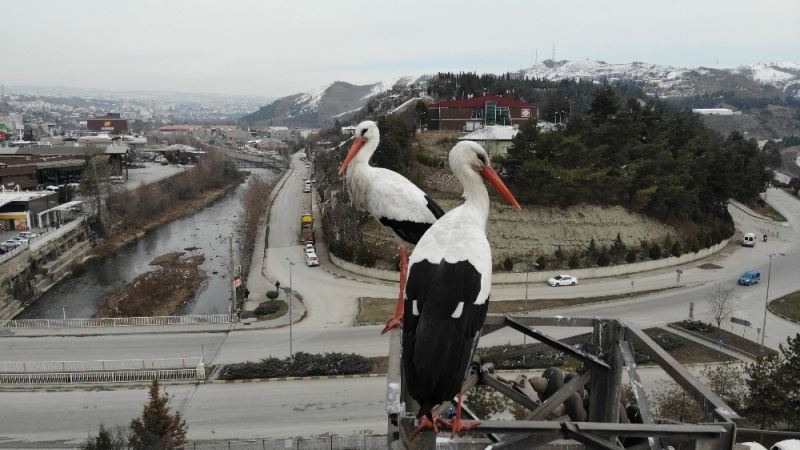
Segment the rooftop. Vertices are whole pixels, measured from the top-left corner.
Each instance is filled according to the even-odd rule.
[[[459,138],[459,140],[488,141],[490,140],[495,141],[510,141],[520,131],[512,126],[506,126],[496,125],[494,126],[489,126],[479,129]]]
[[[475,97],[468,99],[462,99],[445,102],[436,103],[429,105],[429,108],[434,108],[438,107],[447,108],[469,108],[484,107],[486,102],[496,102],[497,106],[506,107],[533,108],[533,105],[522,101],[510,98],[493,95],[477,97]]]

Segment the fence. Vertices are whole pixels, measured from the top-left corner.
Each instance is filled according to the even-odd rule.
[[[115,383],[148,382],[154,379],[165,380],[196,380],[199,372],[195,367],[190,369],[168,369],[146,370],[113,371],[77,372],[65,373],[61,372],[51,373],[0,373],[0,384],[60,384],[83,383]]]
[[[0,374],[13,374],[87,372],[111,371],[151,370],[174,369],[184,369],[188,368],[195,370],[201,361],[201,357],[188,357],[184,358],[173,358],[144,360],[140,359],[116,360],[65,361],[0,362]]]
[[[221,449],[238,450],[382,450],[387,448],[387,437],[383,435],[352,435],[350,436],[334,436],[310,438],[266,439],[241,440],[233,441],[215,441],[193,442],[184,447],[185,450],[217,450]]]
[[[228,314],[213,314],[208,315],[163,316],[143,317],[93,318],[45,319],[30,319],[10,320],[5,322],[1,327],[8,328],[79,328],[112,327],[147,326],[172,325],[221,324],[226,324],[236,322],[236,315]]]

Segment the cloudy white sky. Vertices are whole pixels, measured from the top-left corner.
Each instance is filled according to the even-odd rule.
[[[179,0],[0,0],[2,7],[0,82],[9,85],[57,85],[121,90],[144,89],[280,96],[315,88],[335,80],[367,83],[402,75],[454,71],[504,72],[530,66],[537,50],[539,60],[551,57],[554,44],[556,59],[590,59],[618,63],[637,61],[684,66],[730,67],[764,61],[800,61],[800,3],[796,0],[679,0],[537,1],[468,0],[446,1],[424,0],[365,1]]]

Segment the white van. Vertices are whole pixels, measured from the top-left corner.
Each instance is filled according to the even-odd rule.
[[[742,242],[742,246],[749,247],[754,247],[755,243],[756,237],[754,233],[746,233],[743,238]]]

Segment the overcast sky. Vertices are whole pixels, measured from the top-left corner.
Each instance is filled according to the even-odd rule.
[[[543,1],[458,0],[454,1],[416,0],[375,1],[159,0],[2,0],[0,84],[93,87],[116,90],[144,89],[281,96],[316,88],[335,80],[364,84],[397,76],[450,71],[502,72],[531,66],[537,50],[539,61],[550,57],[554,46],[556,59],[589,59],[617,63],[637,61],[684,66],[730,67],[764,61],[800,61],[800,1],[793,0]]]

